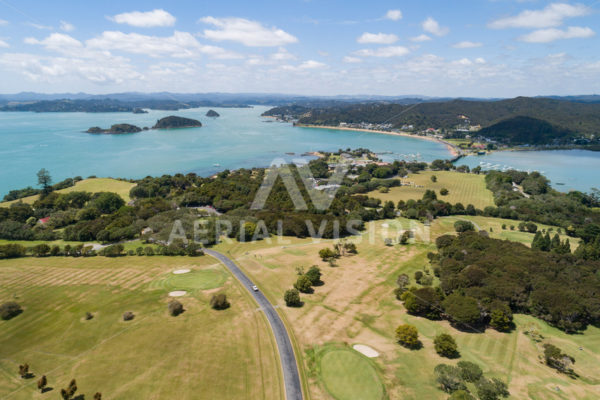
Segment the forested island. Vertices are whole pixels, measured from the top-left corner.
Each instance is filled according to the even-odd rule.
[[[119,134],[136,133],[142,131],[142,129],[134,125],[124,123],[122,124],[115,124],[111,126],[111,127],[107,129],[103,129],[99,127],[92,127],[87,130],[86,133],[101,134]]]
[[[200,127],[203,125],[200,121],[193,119],[175,116],[170,116],[159,119],[156,123],[151,129],[168,129],[183,128]]]
[[[211,109],[206,113],[207,118],[208,117],[218,117],[221,115],[215,111]]]

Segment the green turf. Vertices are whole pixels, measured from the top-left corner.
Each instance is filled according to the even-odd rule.
[[[244,289],[221,269],[215,270],[215,260],[209,257],[125,257],[114,259],[99,257],[82,259],[56,257],[39,259],[0,260],[0,303],[13,299],[23,305],[24,313],[8,321],[0,321],[0,399],[31,399],[58,398],[60,390],[73,378],[78,379],[79,393],[90,399],[96,391],[102,392],[103,398],[136,400],[140,399],[279,399],[283,397],[280,367],[273,338],[263,315],[254,311],[256,306]],[[188,267],[196,272],[181,278],[183,284],[196,288],[180,299],[186,311],[178,317],[172,317],[167,313],[168,289],[161,284],[172,270]],[[218,285],[225,291],[232,306],[225,311],[214,311],[209,304],[211,293],[199,289]],[[17,374],[18,364],[28,362],[36,378],[22,381]],[[51,392],[41,395],[35,388],[35,383],[41,374],[47,375]],[[133,311],[137,317],[132,321],[124,322],[121,315],[126,311]],[[88,321],[83,318],[86,311],[94,313],[94,318]]]
[[[158,287],[162,287],[169,291],[180,290],[192,291],[195,290],[207,290],[222,287],[228,277],[222,270],[214,268],[210,268],[208,269],[196,270],[183,274],[176,274],[170,273],[164,280],[156,282]]]
[[[367,358],[359,353],[349,348],[335,347],[331,346],[326,348],[319,353],[319,365],[320,377],[326,389],[332,397],[338,400],[379,400],[385,397],[385,391],[382,383],[375,368]]]

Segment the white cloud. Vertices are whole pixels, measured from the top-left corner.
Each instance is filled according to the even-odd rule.
[[[411,41],[416,42],[423,42],[433,40],[429,36],[425,34],[421,34],[421,35],[414,37],[410,38]]]
[[[0,20],[0,26],[8,25],[9,22],[5,20],[1,19]]]
[[[0,48],[6,48],[10,47],[8,43],[5,41],[0,39]]]
[[[40,40],[30,37],[24,39],[24,43],[32,45],[40,45],[50,51],[54,51],[64,55],[83,56],[84,46],[80,41],[66,34],[60,33],[53,33],[41,41]]]
[[[318,54],[323,57],[328,57],[330,54],[328,52],[319,50],[320,51],[317,51]]]
[[[364,44],[370,43],[379,44],[390,44],[395,43],[399,38],[394,34],[376,33],[378,34],[365,32],[358,38],[356,42]]]
[[[564,19],[583,16],[590,13],[590,9],[584,5],[580,4],[573,5],[565,3],[553,3],[541,10],[526,10],[515,16],[501,18],[490,23],[488,26],[494,29],[519,28],[541,28],[556,27],[562,25]]]
[[[98,84],[120,84],[134,80],[143,79],[143,75],[137,72],[133,66],[129,64],[127,59],[120,57],[115,57],[108,59],[87,59],[67,57],[42,57],[33,54],[15,53],[5,53],[0,56],[0,64],[8,69],[22,74],[36,82],[64,82],[64,78],[71,82],[78,78]]]
[[[61,21],[60,24],[60,29],[66,32],[70,32],[74,30],[75,29],[74,25],[71,24],[65,21]]]
[[[250,47],[265,47],[280,46],[297,42],[299,40],[292,35],[282,30],[275,27],[267,28],[258,22],[240,18],[217,18],[208,16],[200,19],[201,22],[216,26],[216,30],[208,29],[204,30],[203,36],[209,39],[217,41],[222,41],[227,40],[241,43]]]
[[[105,31],[99,36],[89,40],[86,43],[88,47],[92,49],[109,51],[114,50],[137,54],[143,54],[152,57],[170,56],[176,58],[196,57],[202,54],[208,55],[217,58],[241,58],[238,54],[233,53],[219,47],[200,44],[193,35],[187,32],[183,32],[175,31],[172,36],[165,37],[151,36],[134,33],[125,33],[118,31]]]
[[[303,69],[312,69],[323,68],[327,66],[325,63],[320,62],[313,60],[308,60],[301,63],[298,67],[298,68]]]
[[[430,17],[429,17],[424,21],[422,23],[422,29],[427,32],[433,34],[437,36],[442,36],[446,35],[449,31],[448,27],[444,27],[440,26],[438,22],[434,19]]]
[[[390,46],[388,47],[384,47],[376,49],[362,49],[355,52],[354,54],[358,56],[365,57],[380,57],[385,58],[402,56],[406,55],[411,52],[408,48],[401,46]]]
[[[54,27],[35,23],[30,22],[26,22],[25,24],[39,30],[52,30],[53,28]]]
[[[115,22],[121,24],[125,24],[137,27],[166,27],[175,25],[176,18],[165,10],[161,9],[155,9],[155,10],[144,12],[137,11],[119,14],[109,18]]]
[[[281,48],[275,53],[271,54],[270,58],[276,61],[292,60],[296,58],[293,54],[289,53],[285,48]]]
[[[548,43],[556,40],[565,39],[585,38],[589,38],[595,35],[595,33],[590,27],[569,27],[565,30],[563,30],[554,28],[537,30],[525,35],[518,37],[520,41],[531,43]]]
[[[386,12],[385,18],[393,21],[397,21],[401,19],[402,19],[403,16],[401,10],[393,9],[395,10],[390,10]]]
[[[459,49],[475,48],[483,46],[484,45],[480,42],[464,41],[460,41],[462,42],[455,43],[452,47]]]
[[[362,59],[357,57],[347,56],[345,56],[342,61],[345,63],[361,63],[362,61]]]
[[[476,64],[485,64],[486,62],[487,61],[483,58],[479,57],[480,58],[476,58],[475,61]]]

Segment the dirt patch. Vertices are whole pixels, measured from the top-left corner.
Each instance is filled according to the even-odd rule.
[[[188,269],[180,269],[173,271],[173,274],[177,274],[176,275],[189,273],[192,270]]]
[[[175,291],[169,292],[169,296],[172,297],[179,297],[183,296],[187,294],[187,292],[182,290],[178,290],[180,291]]]

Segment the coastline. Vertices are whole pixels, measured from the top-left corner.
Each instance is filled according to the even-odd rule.
[[[397,136],[400,136],[418,139],[431,141],[439,143],[444,144],[453,157],[458,157],[464,155],[457,147],[450,143],[441,139],[429,136],[423,136],[415,135],[404,132],[394,132],[379,130],[375,130],[360,128],[355,128],[332,126],[321,125],[299,124],[294,124],[294,127],[307,128],[312,128],[349,131],[367,132]]]

